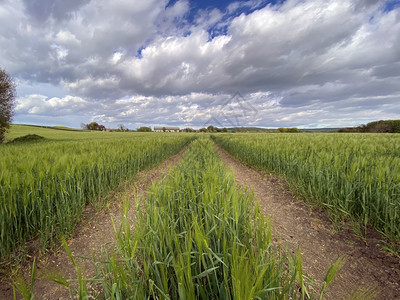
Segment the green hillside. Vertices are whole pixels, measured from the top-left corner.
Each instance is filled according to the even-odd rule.
[[[24,125],[11,125],[9,130],[6,134],[5,143],[9,142],[19,137],[29,135],[35,134],[43,137],[48,140],[74,140],[93,139],[100,138],[102,139],[113,136],[120,133],[98,132],[92,131],[88,131],[63,127],[48,127],[44,126]]]

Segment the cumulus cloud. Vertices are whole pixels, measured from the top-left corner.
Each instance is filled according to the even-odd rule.
[[[389,11],[384,1],[316,0],[288,0],[274,4],[260,0],[233,2],[225,9],[213,8],[194,10],[193,1],[181,0],[167,6],[168,1],[144,0],[132,2],[127,0],[109,1],[104,0],[50,1],[3,0],[0,4],[0,65],[8,70],[22,82],[41,85],[48,84],[64,89],[65,95],[52,96],[29,94],[21,95],[17,109],[17,116],[40,114],[57,115],[58,110],[66,112],[63,104],[78,107],[89,116],[110,124],[125,122],[130,123],[164,125],[170,124],[200,126],[214,117],[223,121],[214,112],[222,112],[224,103],[238,91],[257,111],[257,116],[247,120],[241,119],[242,125],[275,126],[296,126],[353,125],[381,118],[399,118],[400,41],[400,7],[393,7]],[[240,112],[230,107],[231,119],[240,116]],[[68,113],[75,113],[73,107]]]
[[[93,104],[79,97],[67,96],[60,98],[57,97],[49,98],[47,96],[38,94],[31,94],[31,95],[24,97],[18,99],[16,107],[16,111],[21,114],[31,114],[43,116],[51,115],[54,116],[59,116],[68,115],[81,114],[82,111],[88,110],[93,108]]]

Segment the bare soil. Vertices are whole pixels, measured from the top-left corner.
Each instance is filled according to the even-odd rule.
[[[168,170],[178,163],[181,159],[185,150],[176,155],[171,157],[155,168],[139,172],[132,183],[128,183],[126,187],[114,195],[115,201],[111,202],[108,209],[104,209],[99,212],[93,206],[88,205],[84,213],[83,220],[78,224],[73,236],[67,242],[70,249],[73,255],[77,261],[85,270],[87,278],[95,274],[92,261],[85,259],[78,259],[82,257],[92,258],[92,251],[97,254],[102,247],[110,248],[114,241],[115,233],[111,219],[116,220],[117,227],[123,208],[123,198],[129,198],[132,208],[135,206],[135,199],[144,199],[145,191],[153,184],[159,182],[166,177]],[[62,247],[57,251],[47,253],[39,256],[37,260],[37,273],[52,271],[61,273],[67,278],[77,278],[75,270],[69,258],[64,249]],[[35,283],[34,288],[35,299],[53,300],[60,299],[58,300],[70,299],[69,291],[61,285],[50,281],[38,278]],[[4,277],[0,283],[0,300],[13,299],[13,289]],[[27,279],[30,275],[31,264],[27,264],[22,267],[22,272]],[[129,218],[134,219],[134,213],[135,209],[131,209]]]
[[[236,176],[236,180],[239,185],[254,191],[255,198],[259,203],[264,215],[272,218],[273,230],[276,243],[286,244],[294,254],[299,246],[303,256],[303,271],[317,282],[316,292],[319,290],[329,266],[340,256],[345,255],[346,262],[336,278],[327,289],[324,295],[324,299],[349,299],[357,291],[373,288],[376,292],[375,299],[400,299],[400,263],[399,259],[390,255],[381,248],[382,243],[380,235],[372,230],[367,232],[367,245],[362,239],[355,235],[349,226],[345,226],[341,231],[335,230],[326,213],[306,205],[303,200],[293,195],[287,187],[284,180],[273,175],[262,171],[253,169],[239,162],[220,148],[219,153],[224,163]],[[358,299],[366,299],[362,297]]]

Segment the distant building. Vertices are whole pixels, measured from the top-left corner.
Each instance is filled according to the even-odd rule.
[[[180,128],[178,127],[161,126],[155,126],[154,129],[155,132],[179,132],[180,130]]]

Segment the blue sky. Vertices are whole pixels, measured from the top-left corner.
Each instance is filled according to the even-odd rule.
[[[200,9],[204,9],[204,10],[217,8],[218,9],[222,11],[226,11],[229,5],[235,2],[238,3],[244,4],[249,1],[242,0],[240,1],[229,1],[225,0],[221,1],[203,0],[205,1],[197,0],[199,1],[191,1],[190,3],[190,7],[191,11],[190,12],[195,14],[196,11]],[[264,1],[258,1],[259,5],[256,6],[259,8],[261,8],[268,4],[275,4],[279,1],[268,1],[262,0]],[[167,7],[174,5],[178,0],[172,0],[168,2]],[[242,11],[247,13],[252,10],[248,9],[249,10],[242,9]]]
[[[331,127],[352,126],[382,119],[400,119],[400,1],[364,0],[211,1],[167,0],[79,0],[73,1],[51,0],[0,0],[0,66],[15,78],[18,88],[18,95],[14,121],[18,123],[79,127],[81,123],[96,121],[110,127],[117,127],[120,123],[132,129],[142,126],[173,125],[198,128],[213,122],[220,126],[303,127]]]
[[[400,6],[400,1],[396,0],[392,0],[390,1],[386,1],[385,6],[385,11],[388,12],[397,8]]]

